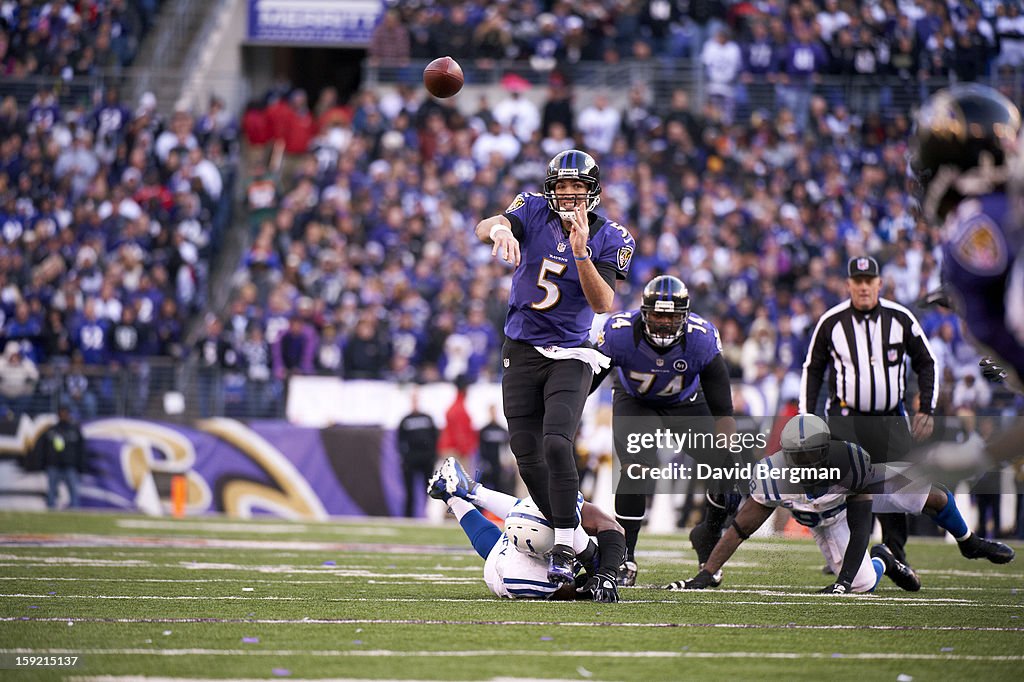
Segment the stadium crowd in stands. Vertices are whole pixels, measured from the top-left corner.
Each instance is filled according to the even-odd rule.
[[[480,67],[510,58],[546,76],[546,96],[540,107],[524,94],[528,82],[510,76],[504,96],[464,116],[452,102],[430,99],[415,85],[360,92],[347,103],[328,87],[311,102],[303,90],[277,89],[247,107],[239,125],[245,144],[247,214],[251,235],[226,313],[209,313],[205,298],[207,260],[226,202],[236,127],[218,102],[199,119],[183,111],[162,122],[149,95],[131,111],[111,89],[99,100],[62,109],[45,90],[26,109],[9,97],[0,106],[0,218],[3,228],[0,340],[19,342],[23,363],[140,366],[145,355],[190,356],[197,364],[202,409],[257,416],[279,414],[285,378],[292,372],[400,380],[495,379],[510,274],[471,235],[477,219],[502,211],[517,191],[539,186],[549,157],[573,146],[593,152],[602,168],[603,212],[633,229],[639,250],[616,307],[636,308],[641,285],[658,272],[675,273],[692,289],[695,309],[721,328],[732,375],[763,390],[769,410],[795,395],[808,334],[821,313],[844,296],[842,272],[849,255],[872,254],[882,262],[886,296],[908,305],[938,284],[938,231],[917,218],[904,173],[909,114],[887,105],[896,96],[914,99],[949,80],[984,76],[1024,62],[1024,23],[1016,3],[947,3],[934,0],[723,3],[684,2],[397,3],[370,42],[369,64],[416,65],[443,52]],[[707,103],[697,107],[685,87],[659,98],[639,82],[622,102],[600,93],[584,106],[575,101],[572,65],[589,60],[612,62],[690,57],[705,70]],[[99,25],[121,12],[151,20],[151,2],[4,3],[1,62],[7,70],[25,62],[23,43],[54,35],[45,17],[75,14]],[[979,409],[992,397],[967,376],[976,359],[954,316],[939,309],[922,313],[942,364],[945,408]],[[80,396],[82,417],[102,411],[111,391],[70,371],[64,389]],[[205,312],[197,342],[183,349],[186,316]],[[850,78],[839,87],[816,82],[823,73]]]
[[[94,101],[61,107],[52,88],[42,88],[24,109],[9,95],[0,105],[0,334],[5,347],[3,363],[18,362],[20,366],[60,368],[61,387],[47,384],[54,376],[23,376],[16,387],[5,370],[0,386],[0,406],[18,411],[50,408],[47,402],[33,403],[27,399],[37,391],[47,395],[65,394],[83,418],[113,411],[121,399],[129,412],[145,407],[151,356],[183,357],[183,330],[187,319],[205,308],[209,257],[229,212],[225,183],[230,182],[237,127],[216,100],[201,118],[179,110],[166,122],[157,114],[155,98],[147,92],[133,111],[113,87],[95,95]],[[116,381],[131,380],[131,398],[119,393]],[[167,365],[153,371],[170,372]]]
[[[113,70],[128,66],[138,51],[140,40],[154,22],[160,0],[10,0],[0,4],[0,77],[15,79],[37,75],[57,77],[69,82],[73,77],[94,75],[101,70]]]

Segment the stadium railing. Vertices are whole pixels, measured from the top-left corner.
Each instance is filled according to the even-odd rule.
[[[673,90],[684,88],[694,97],[692,109],[697,111],[707,97],[708,83],[700,64],[688,59],[652,59],[648,60],[624,60],[618,63],[584,62],[560,66],[557,71],[579,90],[604,89],[621,93],[632,84],[643,83],[648,87],[656,103],[667,103]],[[933,92],[955,82],[953,78],[941,78],[902,80],[894,75],[843,76],[819,74],[812,86],[812,94],[824,97],[831,104],[844,103],[852,114],[859,115],[875,112],[890,115],[898,113],[909,114],[913,107]],[[460,60],[468,87],[500,88],[502,79],[509,75],[523,78],[535,88],[545,88],[550,81],[553,71],[536,71],[528,63],[514,61],[477,63],[472,60]],[[402,65],[380,65],[364,64],[363,83],[365,87],[421,85],[423,63],[409,62]],[[737,80],[735,84],[739,113],[746,113],[759,108],[775,113],[781,104],[775,94],[776,86],[766,81],[746,86]],[[1020,101],[1024,92],[1024,67],[1004,67],[981,81],[997,87],[1002,87],[1013,100]],[[466,98],[466,102],[475,105],[477,100]]]
[[[142,92],[151,91],[155,94],[163,92],[180,93],[184,72],[180,69],[159,69],[129,68],[117,70],[105,70],[89,76],[78,76],[69,81],[51,76],[33,75],[18,79],[8,78],[0,79],[0,99],[10,95],[14,96],[20,108],[24,109],[41,89],[53,87],[62,110],[82,102],[90,112],[95,104],[94,95],[110,87],[116,87],[120,90],[124,104],[134,112]],[[249,85],[234,72],[210,71],[204,75],[205,80],[228,101],[243,101],[249,92]],[[177,94],[173,97],[157,97],[157,111],[166,116],[173,112],[177,101]],[[192,113],[202,114],[201,106]]]
[[[83,420],[106,417],[133,417],[160,420],[183,420],[212,416],[230,416],[242,418],[284,418],[284,389],[282,383],[273,381],[257,384],[246,381],[244,374],[220,369],[204,371],[193,361],[183,361],[168,357],[139,357],[125,366],[103,365],[83,365],[75,367],[63,362],[38,365],[39,377],[32,393],[20,399],[10,399],[0,395],[0,416],[6,413],[35,415],[54,413],[59,405],[66,404]],[[77,394],[72,387],[84,385],[81,376],[88,383],[85,391]]]

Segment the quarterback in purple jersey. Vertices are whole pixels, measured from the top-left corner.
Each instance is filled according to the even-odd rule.
[[[653,447],[631,452],[625,440],[639,428],[645,431],[664,427],[677,431],[732,434],[736,431],[729,378],[718,332],[711,323],[690,311],[690,295],[683,281],[671,276],[657,276],[644,287],[641,309],[610,316],[598,338],[597,348],[612,359],[612,367],[594,377],[593,391],[611,370],[615,375],[613,398],[613,430],[616,452],[623,473],[634,463],[648,468],[659,466],[657,450]],[[625,530],[626,550],[618,579],[621,585],[635,585],[637,569],[635,554],[639,531],[646,514],[647,494],[653,493],[653,482],[645,479],[637,483],[622,475],[614,498],[616,518]],[[709,490],[706,518],[690,535],[701,564],[705,561],[721,532],[723,523],[739,502],[739,496]],[[722,456],[718,452],[688,448],[687,455],[706,463],[720,462]]]
[[[601,200],[600,170],[593,157],[579,150],[566,150],[549,161],[543,194],[519,193],[503,213],[483,220],[475,227],[478,239],[493,245],[492,252],[515,266],[505,330],[502,385],[504,412],[509,424],[510,446],[530,495],[554,526],[555,543],[550,553],[549,576],[553,582],[571,582],[575,553],[583,548],[574,546],[575,502],[579,484],[573,445],[593,374],[608,360],[586,343],[594,314],[611,310],[617,280],[626,278],[634,249],[634,240],[625,228],[594,212]]]

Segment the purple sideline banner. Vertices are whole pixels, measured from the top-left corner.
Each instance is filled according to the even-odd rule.
[[[256,42],[365,47],[369,44],[371,34],[384,10],[382,0],[248,0],[248,40]]]
[[[400,515],[404,502],[400,466],[393,433],[378,428],[337,426],[320,429],[297,427],[282,421],[241,421],[223,418],[207,419],[183,425],[119,418],[90,421],[82,425],[90,453],[89,472],[83,477],[82,498],[83,506],[137,510],[156,515],[169,514],[171,479],[180,474],[186,481],[186,513],[191,514],[218,512],[240,518],[269,515],[291,519],[316,520],[338,515],[375,516]]]

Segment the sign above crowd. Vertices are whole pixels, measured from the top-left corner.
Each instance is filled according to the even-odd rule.
[[[383,11],[383,3],[379,0],[348,0],[344,3],[333,0],[249,0],[248,27],[248,40],[252,42],[333,46],[342,47],[364,47],[368,45],[373,28],[378,22]]]

